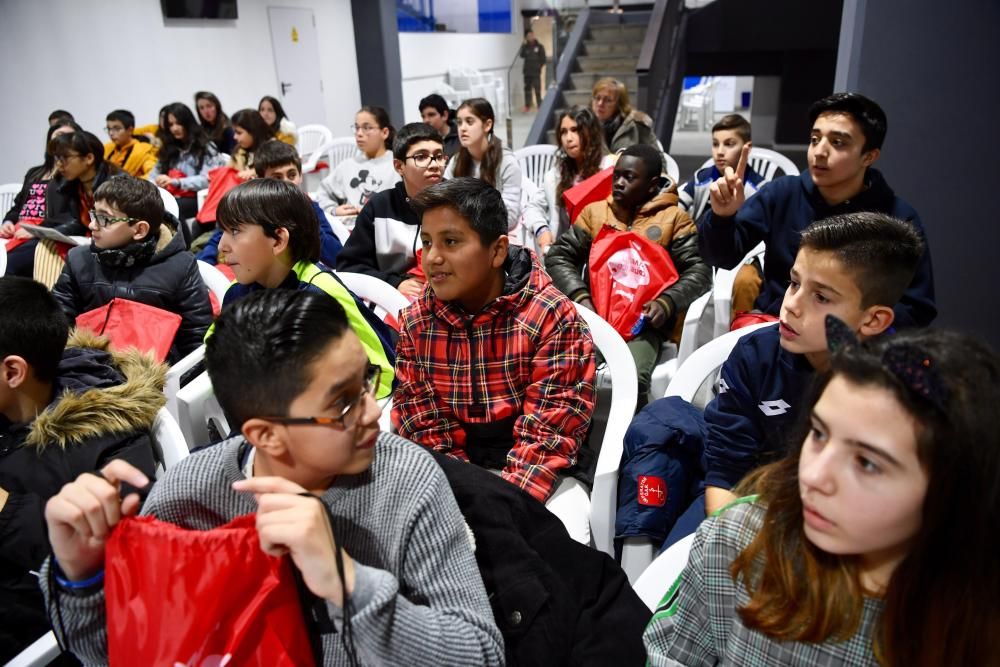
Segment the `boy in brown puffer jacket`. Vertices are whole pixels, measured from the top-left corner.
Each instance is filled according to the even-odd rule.
[[[640,406],[645,404],[652,374],[664,339],[678,340],[682,315],[693,301],[708,290],[711,284],[710,268],[702,261],[698,250],[697,229],[688,214],[679,208],[675,183],[664,189],[661,154],[655,147],[641,144],[626,148],[614,167],[612,195],[603,201],[590,204],[582,212],[571,228],[554,243],[545,257],[545,265],[555,285],[573,300],[593,310],[587,278],[590,272],[585,270],[593,240],[605,224],[619,231],[633,231],[663,246],[668,252],[680,278],[642,309],[648,324],[627,344],[637,366]]]

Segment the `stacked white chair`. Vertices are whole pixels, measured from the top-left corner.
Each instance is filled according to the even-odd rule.
[[[611,400],[607,424],[597,461],[591,498],[590,519],[592,540],[596,548],[610,555],[614,556],[614,536],[619,468],[623,449],[624,435],[635,411],[638,392],[638,381],[634,362],[625,342],[612,326],[591,310],[576,304],[579,313],[587,323],[594,341],[595,348],[601,353],[607,364],[606,372],[610,375]]]

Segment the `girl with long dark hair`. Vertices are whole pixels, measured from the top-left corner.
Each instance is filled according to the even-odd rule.
[[[43,163],[30,168],[25,175],[22,188],[16,197],[12,206],[6,213],[0,226],[0,239],[9,239],[13,237],[16,223],[22,220],[41,220],[45,218],[46,206],[46,195],[49,183],[57,172],[55,158],[49,150],[52,139],[56,136],[82,130],[73,120],[56,119],[55,123],[48,128]]]
[[[665,597],[644,635],[651,665],[790,664],[922,666],[995,664],[1000,649],[1000,577],[995,546],[1000,510],[1000,435],[993,416],[1000,398],[1000,357],[971,337],[945,332],[907,332],[861,344],[849,339],[846,326],[828,317],[827,337],[833,351],[830,371],[819,380],[796,447],[788,457],[757,471],[741,484],[742,491],[754,493],[706,520],[695,535],[687,567]]]
[[[296,126],[287,116],[279,100],[271,96],[263,96],[260,101],[257,109],[274,134],[275,138],[295,147],[297,140]]]
[[[501,192],[507,212],[509,230],[513,230],[519,221],[521,210],[521,188],[522,174],[514,154],[494,133],[495,115],[491,105],[485,98],[472,98],[463,102],[456,113],[456,121],[461,147],[449,163],[444,175],[445,179],[466,176],[479,178]]]
[[[56,133],[50,143],[48,152],[53,156],[56,172],[46,190],[44,217],[39,224],[67,236],[86,236],[94,203],[93,193],[101,183],[122,170],[104,160],[104,147],[100,139],[91,133],[80,130],[61,134]],[[8,257],[7,274],[34,278],[34,262],[37,239],[22,228],[17,230],[8,246]]]
[[[562,197],[564,192],[578,183],[614,163],[614,157],[608,153],[600,122],[590,109],[579,105],[560,112],[557,123],[557,136],[559,143],[555,163],[545,175],[543,185],[526,203],[524,214],[525,224],[534,236],[539,251],[545,253],[560,233],[570,227]]]
[[[197,191],[208,187],[208,172],[213,168],[220,165],[219,153],[215,145],[204,132],[189,108],[180,102],[166,106],[167,131],[163,135],[164,144],[159,153],[159,160],[149,177],[157,185],[170,191],[177,201],[181,220],[193,217],[197,214]]]
[[[260,113],[252,109],[244,109],[235,113],[232,118],[236,147],[228,165],[238,170],[242,179],[246,181],[257,176],[254,167],[254,152],[260,148],[264,143],[275,138],[272,129],[265,121]]]
[[[194,95],[195,105],[199,122],[205,133],[221,153],[231,154],[235,147],[234,131],[229,118],[223,111],[219,98],[211,92],[199,91]]]

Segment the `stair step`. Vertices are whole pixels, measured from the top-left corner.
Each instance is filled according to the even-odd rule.
[[[636,58],[625,56],[578,56],[577,63],[583,72],[589,72],[625,71],[634,70],[636,63]]]
[[[639,40],[640,44],[645,35],[647,26],[644,24],[627,24],[591,25],[589,28],[589,38],[600,41],[613,42],[627,42]]]
[[[604,42],[589,40],[584,40],[584,55],[628,55],[637,58],[641,49],[642,41],[613,42]]]
[[[605,77],[612,77],[624,83],[631,95],[633,91],[638,89],[638,75],[636,74],[633,66],[632,70],[614,71],[607,70],[575,73],[571,74],[573,86],[576,90],[591,90],[598,80]]]

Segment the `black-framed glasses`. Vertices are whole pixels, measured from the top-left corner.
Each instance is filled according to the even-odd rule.
[[[105,127],[105,131],[106,131],[108,135],[113,135],[125,131],[125,127]]]
[[[91,221],[95,222],[100,228],[105,229],[119,222],[126,222],[130,223],[139,221],[140,219],[126,216],[120,217],[113,217],[95,210],[90,210],[89,213]]]
[[[379,366],[369,363],[366,369],[363,387],[356,397],[344,403],[339,415],[330,417],[280,417],[276,416],[260,417],[264,420],[287,425],[313,425],[333,427],[339,430],[347,430],[353,428],[360,413],[355,409],[363,403],[365,396],[371,394],[374,399],[380,386],[381,370]]]
[[[427,168],[433,162],[443,165],[447,163],[449,157],[442,152],[439,152],[434,154],[424,153],[419,153],[410,156],[406,156],[406,160],[412,159],[416,168]]]
[[[74,158],[80,158],[81,155],[73,153],[74,154],[60,155],[55,155],[54,158],[55,162],[60,163],[64,163]]]

